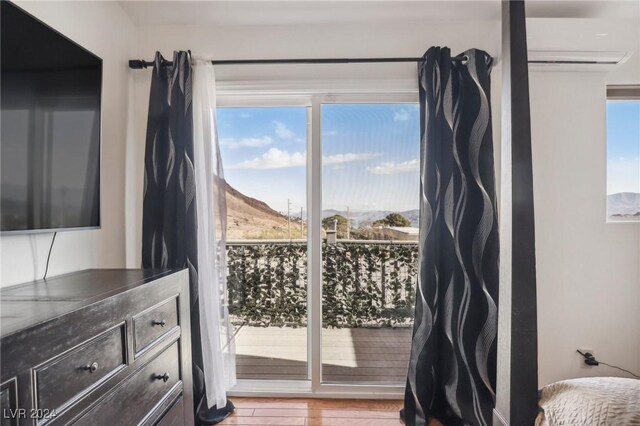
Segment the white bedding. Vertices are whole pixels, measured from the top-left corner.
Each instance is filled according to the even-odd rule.
[[[640,380],[633,379],[606,377],[598,378],[583,378],[560,381],[544,387],[541,391],[539,404],[542,411],[538,417],[535,425],[544,426],[568,425],[585,426],[620,426],[627,425],[640,426]]]

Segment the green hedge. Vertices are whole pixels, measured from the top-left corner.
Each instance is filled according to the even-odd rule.
[[[346,327],[388,326],[409,325],[413,319],[418,251],[416,244],[368,243],[340,243],[323,245],[323,325],[337,328]],[[307,246],[303,243],[282,244],[278,243],[231,244],[227,245],[228,255],[228,285],[230,313],[235,324],[239,323],[262,326],[305,326],[307,318]]]

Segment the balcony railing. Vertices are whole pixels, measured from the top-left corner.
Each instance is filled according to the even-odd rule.
[[[340,328],[406,326],[412,323],[417,277],[418,247],[416,242],[400,242],[357,240],[339,240],[331,244],[323,243],[322,250],[323,280],[322,286],[323,306],[323,326]],[[234,323],[257,326],[307,326],[307,245],[305,241],[261,241],[228,242],[228,283],[230,314]]]

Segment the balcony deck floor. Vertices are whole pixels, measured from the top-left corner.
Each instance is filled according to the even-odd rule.
[[[355,383],[405,384],[410,350],[411,328],[360,328],[322,329],[323,382]],[[267,379],[298,380],[307,379],[307,328],[242,326],[236,337],[237,378],[242,379]]]

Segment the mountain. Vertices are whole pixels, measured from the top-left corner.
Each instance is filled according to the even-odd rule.
[[[407,211],[401,212],[399,213],[406,218],[411,222],[411,226],[414,227],[418,227],[419,229],[419,213],[420,215],[419,209],[415,209]]]
[[[640,216],[640,193],[625,192],[608,195],[608,204],[607,206],[608,216]]]
[[[419,210],[415,209],[406,211],[391,211],[387,210],[365,211],[351,211],[348,213],[344,211],[332,209],[327,210],[323,210],[323,218],[324,218],[338,214],[351,219],[352,227],[357,228],[369,226],[375,221],[383,218],[392,213],[399,213],[410,221],[412,227],[419,227]]]
[[[227,221],[227,237],[229,240],[246,239],[284,239],[289,238],[289,226],[287,217],[274,210],[262,201],[247,196],[241,193],[226,183]],[[299,219],[292,218],[291,224],[292,238],[301,238],[300,222]]]
[[[225,188],[227,207],[227,240],[250,239],[289,239],[289,221],[285,215],[273,209],[264,202],[245,195],[227,183]],[[346,217],[350,216],[353,229],[370,226],[374,221],[382,219],[391,213],[399,213],[410,221],[412,227],[418,227],[419,209],[399,212],[395,211],[364,211],[350,212],[348,216],[346,211],[328,209],[323,211],[323,218],[338,214]],[[305,219],[303,228],[301,230],[300,213],[292,213],[291,220],[291,235],[293,239],[305,238],[307,224]]]
[[[231,240],[244,239],[289,239],[289,223],[286,216],[270,207],[264,202],[241,193],[226,183],[227,214],[227,238]],[[369,211],[351,211],[347,214],[346,210],[327,209],[322,212],[323,218],[338,214],[351,219],[352,228],[358,228],[370,226],[374,221],[382,219],[391,213],[399,213],[410,221],[412,227],[419,227],[419,209],[404,211],[379,210]],[[615,218],[640,217],[640,193],[625,192],[608,195],[608,216]],[[306,229],[306,220],[302,231],[299,215],[291,217],[291,237],[295,239],[304,238],[303,233]]]

